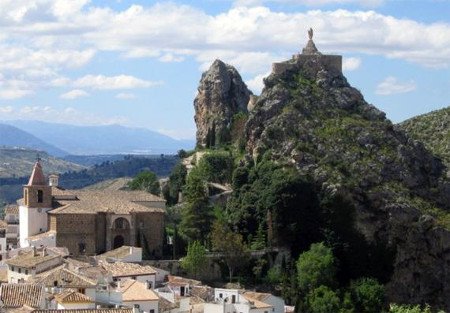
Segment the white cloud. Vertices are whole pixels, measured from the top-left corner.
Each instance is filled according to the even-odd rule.
[[[267,73],[258,75],[253,78],[253,79],[246,81],[246,83],[249,89],[255,94],[260,94],[264,86],[263,79],[269,75],[271,73],[269,72]]]
[[[120,12],[104,6],[100,8],[87,0],[37,0],[29,1],[3,0],[0,12],[0,70],[7,82],[19,78],[28,84],[28,88],[3,92],[0,97],[9,99],[20,97],[49,86],[65,86],[68,82],[61,78],[74,67],[83,67],[90,63],[97,53],[111,51],[129,58],[155,58],[163,62],[178,62],[189,56],[195,58],[202,68],[209,66],[210,62],[218,57],[235,66],[245,75],[257,76],[265,73],[272,62],[287,58],[300,50],[306,41],[306,29],[313,26],[315,33],[314,39],[318,48],[324,53],[352,53],[378,55],[404,60],[428,67],[444,68],[450,66],[450,24],[445,22],[435,23],[424,23],[404,18],[400,19],[371,11],[354,11],[340,10],[330,11],[312,10],[305,12],[280,12],[260,5],[273,1],[290,4],[322,5],[331,3],[370,6],[382,4],[382,0],[248,0],[240,3],[248,6],[234,7],[227,11],[214,15],[188,5],[165,2],[147,6],[133,5]],[[155,82],[130,80],[128,74],[117,80],[100,75],[96,76],[89,75],[83,79],[77,80],[75,88],[121,89],[153,86]],[[357,68],[357,59],[344,63],[346,71]]]
[[[85,97],[90,95],[85,91],[80,89],[75,89],[60,95],[60,99],[73,100],[81,97]]]
[[[0,113],[2,113],[6,114],[14,112],[14,108],[11,106],[0,106]]]
[[[1,118],[5,120],[14,120],[18,119],[23,120],[39,120],[43,121],[61,123],[79,125],[97,125],[120,124],[126,124],[129,122],[126,118],[119,116],[103,116],[98,114],[94,114],[79,110],[72,107],[68,107],[38,106],[28,105],[14,109],[10,106],[5,109],[0,108]]]
[[[416,86],[415,82],[411,80],[406,82],[400,82],[397,78],[390,76],[378,84],[376,89],[376,93],[380,95],[389,95],[403,93],[407,93],[415,90]]]
[[[120,93],[115,96],[115,97],[119,99],[127,100],[131,99],[135,99],[137,97],[134,94],[130,93]]]
[[[345,58],[344,56],[343,61],[343,70],[346,71],[352,71],[358,69],[362,63],[360,58],[353,57]]]
[[[313,7],[317,7],[324,6],[330,4],[335,4],[339,5],[348,4],[354,4],[359,5],[363,7],[376,7],[382,5],[384,2],[384,0],[236,0],[234,2],[234,6],[254,6],[261,5],[264,3],[278,3],[300,5],[305,5]]]
[[[23,80],[19,80],[15,79],[6,80],[2,77],[0,81],[0,99],[11,100],[18,99],[29,95],[33,93],[33,91],[29,83]]]
[[[75,87],[96,89],[105,90],[127,89],[140,88],[147,88],[156,86],[162,84],[162,82],[149,81],[140,79],[133,76],[125,75],[112,76],[98,75],[86,75],[74,81],[73,84]]]
[[[173,55],[175,54],[169,53],[167,53],[165,54],[159,58],[157,59],[160,60],[162,62],[168,62],[166,63],[173,62],[182,62],[184,59],[184,57]]]

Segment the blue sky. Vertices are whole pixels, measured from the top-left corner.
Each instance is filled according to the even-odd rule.
[[[387,113],[387,117],[395,122],[450,105],[450,0],[407,1],[369,0],[200,0],[193,1],[94,0],[0,0],[0,120],[29,119],[88,125],[117,123],[128,126],[150,128],[177,138],[195,138],[193,101],[201,74],[217,57],[235,66],[254,93],[260,93],[263,77],[269,73],[272,62],[284,60],[300,50],[306,44],[306,29],[314,27],[316,46],[324,53],[340,54],[344,56],[344,73],[352,85],[362,91],[366,100]]]

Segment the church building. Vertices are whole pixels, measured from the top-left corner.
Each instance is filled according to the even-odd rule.
[[[58,186],[58,175],[50,175],[48,184],[45,178],[41,165],[38,160],[34,166],[28,184],[23,187],[23,198],[19,200],[20,247],[39,246],[48,246],[67,247],[71,255],[96,255],[124,245],[142,247],[144,256],[151,258],[161,256],[162,252],[165,206],[165,200],[159,197],[143,191],[131,191],[121,190],[113,191],[91,190],[66,190]]]

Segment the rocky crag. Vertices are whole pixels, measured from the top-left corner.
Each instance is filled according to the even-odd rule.
[[[445,108],[412,118],[403,122],[399,125],[410,137],[423,142],[426,147],[436,155],[440,157],[445,165],[450,169],[450,107]]]
[[[198,94],[194,100],[195,114],[194,118],[197,126],[197,131],[196,138],[198,147],[207,148],[229,143],[231,139],[231,128],[234,116],[241,112],[247,114],[247,106],[252,93],[248,89],[237,70],[233,67],[224,63],[217,59],[206,72],[202,76],[198,89]]]
[[[265,86],[260,96],[251,98],[251,107],[243,136],[246,144],[247,162],[257,162],[263,158],[269,158],[277,163],[295,167],[299,172],[310,178],[323,194],[347,194],[356,208],[356,227],[369,243],[385,245],[394,251],[393,269],[387,287],[388,301],[400,303],[427,303],[450,311],[450,193],[450,186],[445,165],[419,142],[411,138],[401,129],[386,119],[385,114],[366,102],[360,92],[349,84],[342,73],[342,57],[321,54],[313,43],[311,33],[309,42],[301,54],[294,55],[291,60],[274,64],[272,74],[264,80]],[[195,101],[198,147],[207,147],[213,133],[217,143],[217,134],[230,126],[230,117],[240,110],[244,112],[250,94],[234,69],[217,60],[208,72],[203,75],[198,95]]]
[[[310,176],[321,188],[324,193],[342,192],[349,195],[356,208],[356,226],[369,242],[381,242],[396,250],[392,276],[387,286],[389,301],[401,303],[428,303],[450,310],[450,208],[450,184],[446,177],[446,167],[419,142],[412,139],[385,118],[385,114],[366,102],[358,90],[349,85],[340,68],[339,57],[317,54],[309,43],[303,54],[295,55],[291,60],[274,65],[272,74],[264,80],[265,86],[249,117],[246,127],[247,152],[256,162],[265,154],[276,161],[294,165],[299,172]]]

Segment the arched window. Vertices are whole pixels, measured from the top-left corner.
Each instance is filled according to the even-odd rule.
[[[124,219],[126,218],[119,217],[121,218],[117,218],[114,222],[114,229],[129,229],[130,227],[128,220]]]
[[[39,203],[43,203],[43,192],[42,190],[38,190],[37,193],[37,202]]]

